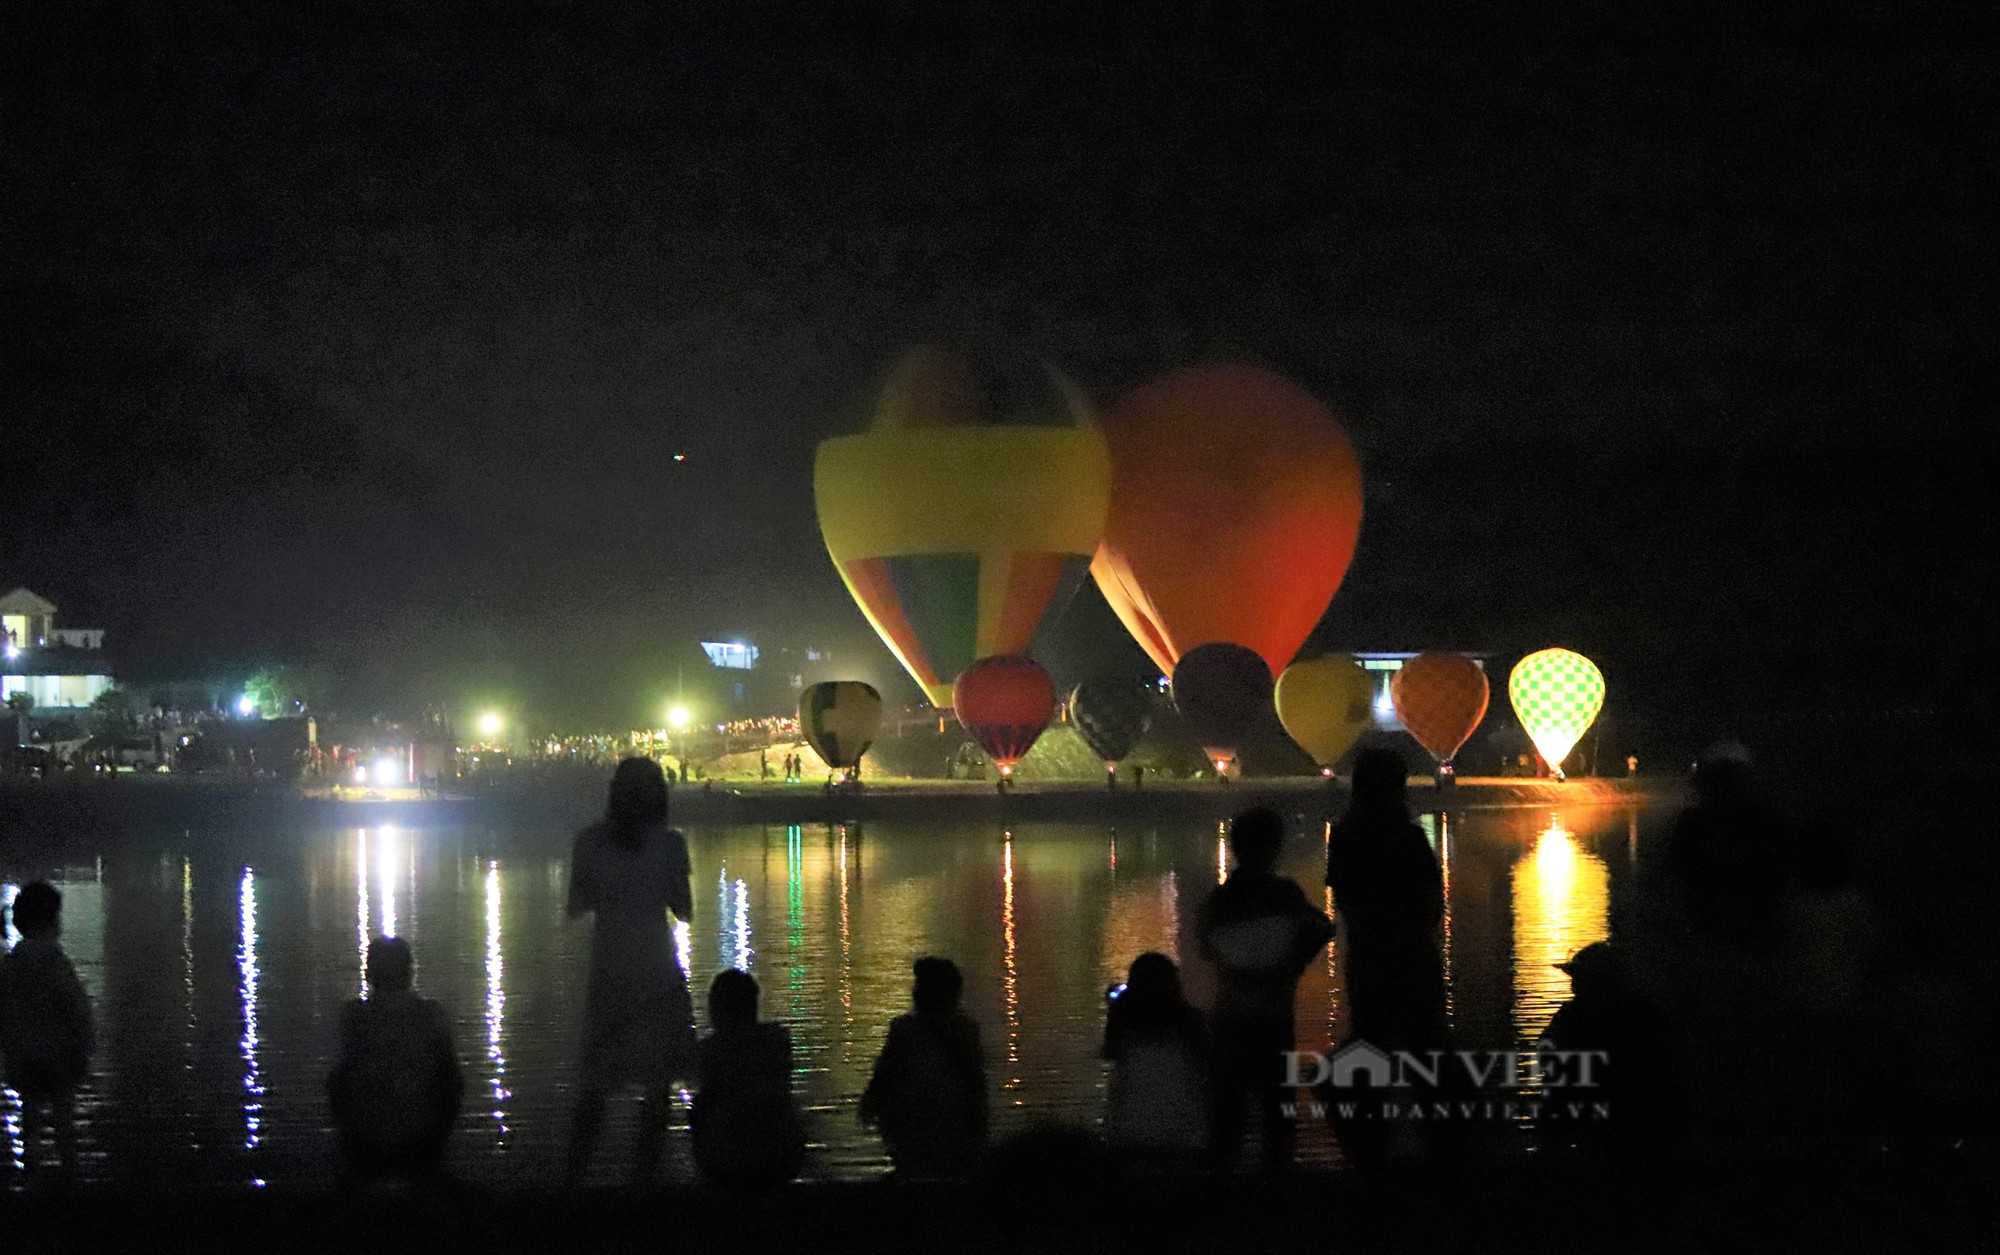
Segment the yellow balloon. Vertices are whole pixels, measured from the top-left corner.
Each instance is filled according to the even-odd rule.
[[[1294,663],[1279,676],[1275,692],[1278,715],[1287,733],[1322,767],[1332,767],[1372,723],[1373,681],[1352,655],[1334,654]]]
[[[953,678],[982,657],[1029,654],[1048,609],[1061,606],[1084,577],[1103,532],[1112,478],[1108,448],[1085,399],[1053,368],[1028,358],[996,374],[965,355],[922,349],[905,357],[884,388],[868,430],[823,441],[817,452],[813,488],[823,539],[841,576],[870,623],[937,707],[951,707]]]

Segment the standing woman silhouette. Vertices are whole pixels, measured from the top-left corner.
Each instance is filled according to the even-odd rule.
[[[661,766],[650,758],[630,757],[620,762],[611,781],[605,818],[578,833],[573,850],[567,907],[569,918],[593,915],[579,1092],[567,1162],[566,1185],[579,1185],[601,1133],[609,1095],[625,1084],[637,1084],[644,1091],[632,1179],[641,1184],[652,1180],[663,1151],[673,1085],[691,1074],[695,1048],[692,1007],[686,975],[678,961],[668,912],[684,923],[691,919],[690,861],[684,836],[666,826],[669,793]]]

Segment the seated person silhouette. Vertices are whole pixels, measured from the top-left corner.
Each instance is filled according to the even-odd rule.
[[[709,989],[710,1032],[698,1045],[699,1086],[690,1115],[694,1158],[703,1175],[713,1183],[750,1188],[781,1184],[797,1176],[803,1164],[805,1141],[791,1091],[792,1041],[785,1025],[758,1020],[759,985],[748,973],[732,969],[717,974]]]
[[[21,1115],[19,1141],[22,1167],[34,1168],[37,1134],[46,1125],[53,1137],[58,1167],[67,1174],[76,1168],[75,1093],[87,1075],[94,1046],[94,1024],[91,1003],[73,965],[60,944],[62,893],[43,880],[24,885],[12,904],[11,919],[21,938],[0,963],[0,1072],[19,1096]]]
[[[862,1121],[880,1127],[889,1156],[899,1175],[918,1178],[963,1176],[977,1166],[987,1142],[987,1086],[978,1025],[959,1010],[964,978],[951,960],[927,956],[914,963],[913,1012],[895,1018],[859,1106]]]
[[[1131,1169],[1171,1171],[1197,1167],[1210,1142],[1208,1075],[1209,1047],[1204,1016],[1184,998],[1177,965],[1165,954],[1149,951],[1132,962],[1127,981],[1109,991],[1103,1054],[1111,1064],[1106,1103],[1105,1134],[1108,1145]]]
[[[441,1004],[418,994],[413,987],[413,955],[407,941],[379,936],[367,948],[369,997],[348,1003],[341,1011],[339,1053],[329,1081],[329,1095],[341,1152],[350,1170],[362,1177],[421,1177],[438,1174],[462,1098],[462,1075],[449,1018]]]

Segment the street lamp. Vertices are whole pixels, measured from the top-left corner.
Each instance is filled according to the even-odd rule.
[[[489,740],[498,736],[505,724],[502,718],[497,712],[487,712],[480,716],[479,723],[479,729],[482,735]]]

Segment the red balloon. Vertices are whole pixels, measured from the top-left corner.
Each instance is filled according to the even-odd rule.
[[[1257,652],[1231,643],[1211,643],[1198,646],[1183,657],[1170,682],[1173,703],[1220,771],[1233,761],[1242,742],[1253,733],[1272,708],[1274,682],[1269,668]]]
[[[981,659],[960,673],[953,687],[953,707],[957,717],[1005,775],[1028,753],[1049,722],[1056,697],[1052,677],[1042,666],[1025,657],[1002,655]]]
[[[1490,684],[1480,665],[1461,654],[1428,650],[1408,660],[1395,674],[1390,685],[1391,699],[1401,724],[1441,764],[1451,760],[1483,719],[1490,699]]]
[[[1319,621],[1342,580],[1356,548],[1363,510],[1359,460],[1336,417],[1303,389],[1268,370],[1237,363],[1175,370],[1148,382],[1118,401],[1102,419],[1113,465],[1110,511],[1092,566],[1094,580],[1134,638],[1169,677],[1184,654],[1205,643],[1233,642],[1258,652],[1273,674],[1282,672]]]

